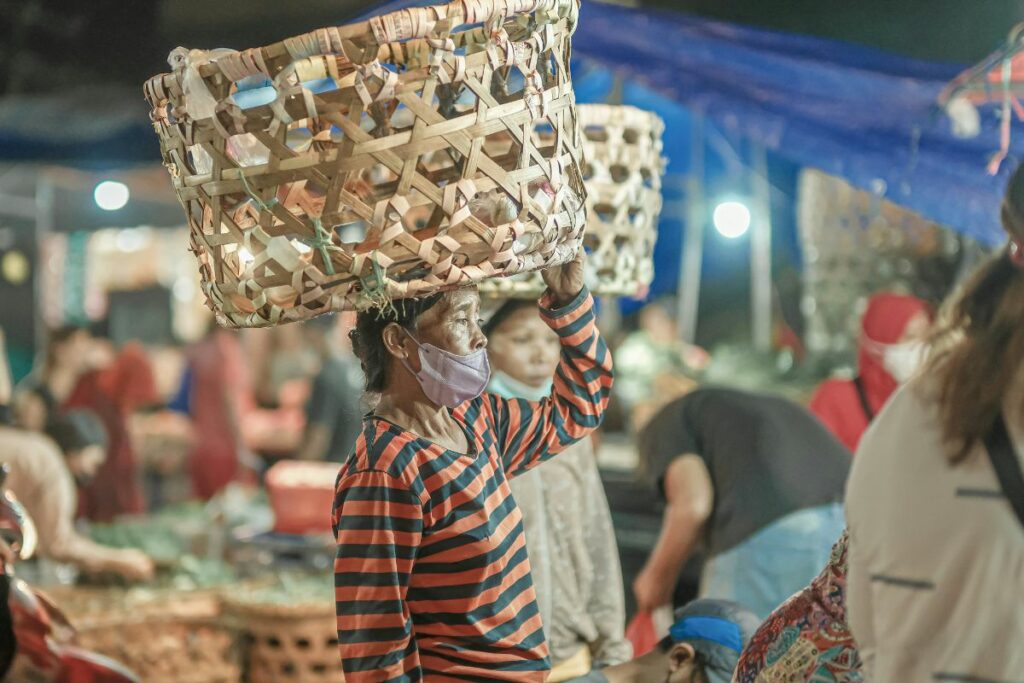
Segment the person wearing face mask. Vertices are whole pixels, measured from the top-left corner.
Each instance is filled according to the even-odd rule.
[[[862,660],[848,623],[846,605],[846,589],[849,560],[848,534],[844,532],[833,548],[829,561],[815,579],[772,612],[759,629],[742,655],[736,674],[736,683],[752,683],[774,680],[852,683],[863,680]],[[810,405],[811,409],[852,452],[877,412],[882,408],[899,385],[911,379],[924,360],[926,348],[923,339],[930,323],[928,304],[914,297],[881,292],[872,298],[862,320],[859,359],[860,375],[854,380],[828,380],[818,390]]]
[[[89,411],[75,410],[56,416],[47,424],[47,436],[0,426],[0,461],[10,467],[6,486],[25,506],[37,529],[40,555],[71,564],[88,573],[111,572],[132,580],[146,580],[153,576],[154,564],[148,556],[136,549],[114,549],[97,544],[75,530],[74,523],[77,506],[76,484],[86,485],[97,473],[106,458],[106,435],[101,421]]]
[[[915,297],[891,293],[878,293],[871,298],[862,320],[862,330],[859,342],[857,378],[851,380],[835,379],[826,380],[818,389],[808,406],[851,452],[855,451],[864,432],[873,418],[882,408],[898,386],[911,378],[923,362],[926,349],[922,340],[930,324],[930,310],[927,303]]]
[[[585,439],[573,445],[555,459],[513,479],[509,485],[522,514],[534,585],[554,667],[548,683],[556,683],[587,672],[593,667],[618,664],[629,660],[632,649],[625,637],[625,604],[620,563],[610,512],[598,469],[592,440]],[[538,402],[550,394],[561,351],[558,335],[541,319],[535,300],[509,300],[496,309],[484,326],[492,369],[489,391],[507,399],[519,398]]]
[[[848,598],[849,622],[864,661],[865,681],[1021,681],[1024,670],[1024,165],[1013,172],[1005,192],[1001,219],[1009,243],[990,257],[945,306],[930,340],[932,349],[924,370],[893,396],[860,443],[847,489],[846,515],[850,536]]]
[[[351,454],[338,475],[333,515],[337,549],[334,571],[340,654],[347,682],[458,680],[544,682],[551,666],[531,576],[522,519],[507,482],[587,436],[602,421],[612,386],[611,356],[596,328],[593,300],[583,285],[583,250],[572,263],[543,272],[548,289],[540,302],[542,316],[559,338],[561,355],[550,395],[537,402],[483,394],[489,380],[487,341],[479,325],[479,297],[474,287],[464,288],[417,300],[401,300],[359,314],[351,336],[370,392],[380,395]]]

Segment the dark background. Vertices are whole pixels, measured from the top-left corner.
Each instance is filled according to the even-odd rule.
[[[374,3],[341,0],[0,0],[0,94],[43,92],[100,82],[140,85],[149,76],[166,69],[165,56],[175,46],[244,48],[265,44],[324,25],[338,24],[372,7]],[[646,0],[639,4],[685,11],[726,20],[847,40],[919,58],[965,63],[979,60],[1003,41],[1012,25],[1024,18],[1024,4],[1018,0],[782,0]]]

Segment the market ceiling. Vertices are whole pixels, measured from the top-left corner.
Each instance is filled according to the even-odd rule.
[[[166,68],[165,57],[177,45],[238,48],[263,44],[319,26],[339,23],[361,12],[369,4],[363,0],[305,0],[296,3],[271,0],[0,0],[0,81],[0,94],[50,92],[95,83],[140,84],[145,78]],[[619,4],[639,4],[680,10],[731,21],[852,41],[919,58],[965,63],[978,60],[998,45],[1013,24],[1024,19],[1020,0],[990,0],[968,3],[958,0],[716,0],[628,0]]]

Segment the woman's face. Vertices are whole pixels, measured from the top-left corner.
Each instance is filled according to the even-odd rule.
[[[446,294],[437,304],[420,315],[416,322],[415,336],[419,342],[431,344],[445,351],[464,357],[487,346],[487,340],[480,327],[480,303],[479,296],[475,287],[456,290]]]
[[[524,384],[537,388],[545,386],[552,378],[558,365],[560,354],[560,345],[558,337],[541,319],[535,306],[529,306],[518,309],[502,322],[493,332],[489,341],[488,350],[492,366]]]
[[[67,455],[67,461],[68,467],[77,482],[81,485],[91,482],[100,468],[105,462],[107,455],[103,445],[90,445]]]
[[[907,323],[900,338],[899,342],[918,341],[925,338],[930,328],[930,320],[927,314],[923,312],[919,312],[912,317]]]

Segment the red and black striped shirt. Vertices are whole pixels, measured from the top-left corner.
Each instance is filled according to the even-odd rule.
[[[562,352],[551,397],[537,403],[486,394],[451,411],[465,429],[471,453],[456,454],[382,419],[369,417],[353,454],[339,473],[333,515],[336,539],[335,584],[339,646],[348,683],[395,681],[544,681],[551,666],[532,583],[520,513],[510,493],[508,479],[530,469],[584,437],[601,423],[612,383],[612,358],[596,329],[592,298],[585,289],[570,305],[558,310],[547,309],[542,298],[542,316],[561,338]]]

